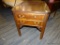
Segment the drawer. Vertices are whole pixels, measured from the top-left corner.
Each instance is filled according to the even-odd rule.
[[[18,14],[17,16],[18,20],[20,17],[21,19],[24,18],[28,19],[32,19],[35,20],[33,19],[38,20],[44,20],[45,15],[35,15],[23,14]]]
[[[20,20],[20,23],[24,25],[35,26],[42,26],[42,22],[41,21],[33,20],[28,20],[22,19],[24,20]]]

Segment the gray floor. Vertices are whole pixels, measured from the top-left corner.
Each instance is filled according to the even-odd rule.
[[[15,23],[13,17],[12,13],[11,12],[9,8],[8,10],[6,9],[2,10],[0,10],[0,15],[1,13],[0,18],[0,45],[60,45],[60,12],[58,9],[56,16],[52,19],[48,20],[47,25],[45,31],[44,36],[42,40],[39,39],[40,32],[35,28],[29,27],[24,27],[21,29],[22,35],[23,36],[19,37],[18,34]],[[52,13],[51,15],[53,15]]]

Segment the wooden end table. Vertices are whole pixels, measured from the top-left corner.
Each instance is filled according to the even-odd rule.
[[[12,9],[14,17],[16,24],[19,36],[20,34],[21,36],[21,32],[20,28],[25,25],[30,26],[34,26],[38,28],[41,33],[40,35],[40,39],[44,38],[43,37],[43,36],[45,29],[46,25],[49,15],[50,10],[49,9],[46,3],[42,1],[35,1],[37,2],[33,1],[29,1],[31,2],[27,1],[25,2],[24,2],[17,6],[13,7],[13,9]]]

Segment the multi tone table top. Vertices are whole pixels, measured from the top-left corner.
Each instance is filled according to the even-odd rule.
[[[43,1],[26,1],[22,3],[14,7],[16,8],[13,10],[18,10],[19,11],[24,12],[27,13],[25,12],[34,13],[49,13],[50,12],[49,8],[45,2]]]

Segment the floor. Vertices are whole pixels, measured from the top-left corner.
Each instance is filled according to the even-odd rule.
[[[45,31],[44,36],[42,40],[39,39],[40,33],[37,28],[28,27],[24,27],[21,29],[22,35],[21,37],[19,36],[17,30],[14,20],[12,13],[10,9],[1,9],[0,12],[0,45],[60,45],[60,10],[57,11],[56,15],[53,19],[49,19],[47,23]],[[53,14],[54,13],[50,14],[53,15]]]

